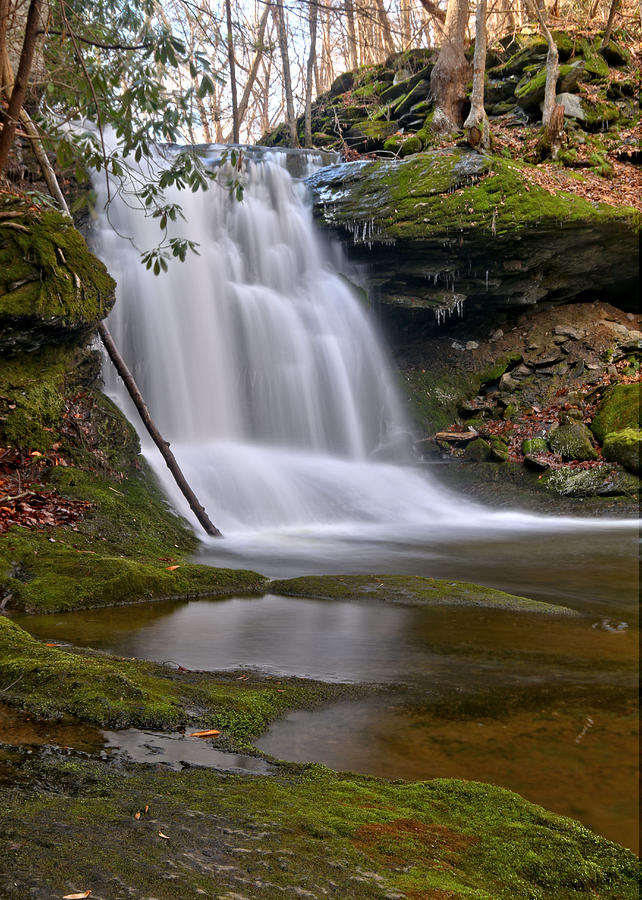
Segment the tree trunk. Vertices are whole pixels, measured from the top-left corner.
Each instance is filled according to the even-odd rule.
[[[345,6],[346,22],[348,41],[348,58],[350,69],[354,70],[358,67],[357,46],[354,5],[353,0],[345,0]]]
[[[540,143],[540,151],[549,152],[555,160],[559,150],[564,122],[564,107],[556,102],[556,90],[559,73],[559,55],[555,42],[546,22],[544,12],[540,4],[540,0],[531,0],[541,30],[547,41],[548,49],[546,64],[546,79],[542,121],[544,128],[544,139]]]
[[[467,142],[472,146],[487,149],[490,144],[490,129],[484,106],[484,87],[487,38],[486,25],[487,0],[478,0],[476,12],[476,32],[473,68],[473,85],[470,112],[464,124]]]
[[[231,94],[232,102],[232,137],[233,143],[237,144],[240,142],[239,133],[239,123],[235,66],[231,9],[231,0],[225,0],[226,15],[227,23],[227,46],[229,65]]]
[[[310,49],[307,64],[306,93],[305,98],[305,137],[304,142],[306,147],[312,147],[311,112],[314,70],[314,66],[316,55],[316,41],[318,8],[316,0],[308,0],[309,4],[309,17]]]
[[[384,5],[383,0],[375,0],[375,4],[377,12],[377,19],[380,29],[380,35],[382,39],[383,46],[387,55],[394,54],[395,48],[391,32],[390,23]]]
[[[258,25],[255,54],[250,69],[244,91],[238,109],[238,116],[239,128],[246,114],[251,94],[257,75],[264,50],[264,38],[266,25],[270,10],[270,0],[266,0],[265,6]]]
[[[125,385],[131,398],[135,405],[148,432],[159,450],[172,474],[177,485],[187,500],[196,517],[208,535],[221,538],[221,533],[210,520],[205,510],[199,502],[186,480],[170,448],[169,443],[164,440],[158,431],[150,415],[144,400],[129,370],[119,352],[107,327],[103,321],[98,324],[98,331],[108,354]]]
[[[286,122],[289,134],[290,142],[290,147],[298,147],[299,143],[296,126],[290,70],[288,47],[284,10],[282,2],[277,2],[275,6],[276,23],[282,61],[283,86],[284,90],[286,107]]]
[[[32,67],[37,40],[41,28],[40,16],[43,0],[30,0],[25,27],[25,32],[19,64],[7,110],[4,119],[2,132],[0,132],[0,177],[6,170],[10,152],[15,136],[22,107],[25,99]],[[4,7],[1,14],[5,15]]]
[[[433,130],[440,135],[456,131],[463,125],[463,110],[465,103],[465,88],[470,72],[470,65],[464,54],[465,39],[469,13],[469,0],[449,0],[447,9],[442,46],[435,66],[431,74],[431,92],[435,107],[432,123]]]
[[[612,0],[611,4],[606,28],[601,45],[602,48],[606,47],[610,40],[615,18],[616,12],[620,2],[620,0]]]

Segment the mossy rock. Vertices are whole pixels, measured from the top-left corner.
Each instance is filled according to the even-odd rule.
[[[607,101],[590,103],[582,103],[584,117],[581,121],[583,128],[590,132],[597,132],[609,127],[620,120],[621,115],[620,111],[615,103],[611,103]]]
[[[4,352],[31,351],[47,344],[66,342],[83,337],[108,313],[114,302],[115,283],[102,264],[89,250],[83,238],[68,219],[53,211],[38,213],[21,209],[18,204],[15,218],[0,222],[0,349]]]
[[[422,149],[422,141],[418,136],[414,135],[406,139],[402,144],[399,152],[401,157],[404,158],[413,154],[419,153]]]
[[[271,592],[289,596],[328,599],[338,599],[368,601],[377,601],[410,606],[481,606],[493,609],[512,609],[525,612],[573,616],[578,614],[569,608],[531,600],[474,584],[439,580],[417,576],[382,575],[306,576],[270,582],[268,587]]]
[[[245,741],[265,730],[270,721],[293,707],[308,706],[341,695],[340,689],[294,679],[278,685],[267,682],[240,684],[232,680],[201,673],[185,673],[157,664],[108,656],[65,647],[49,647],[39,642],[9,619],[0,617],[0,679],[11,687],[3,694],[3,701],[41,719],[52,719],[72,714],[78,720],[104,727],[135,727],[173,730],[190,725],[214,728],[225,732],[232,740]]]
[[[336,96],[342,94],[352,89],[354,84],[355,76],[353,72],[344,72],[335,79],[330,88],[330,96]]]
[[[345,141],[353,148],[363,152],[370,152],[383,148],[385,141],[398,130],[396,122],[374,121],[366,119],[354,123],[344,134]]]
[[[603,443],[603,454],[606,459],[620,463],[628,470],[636,473],[640,473],[640,459],[642,444],[642,429],[638,428],[627,428],[620,431],[608,433],[605,437]]]
[[[574,460],[585,461],[597,459],[597,453],[592,443],[590,430],[582,423],[561,425],[549,431],[548,442],[552,451],[561,455],[563,460]]]
[[[630,62],[631,54],[629,50],[625,47],[611,38],[605,47],[600,46],[600,52],[606,61],[610,66],[619,67],[625,66]]]
[[[462,148],[451,148],[443,150],[433,150],[398,161],[374,161],[364,164],[327,167],[307,180],[314,194],[317,190],[323,198],[315,205],[315,212],[326,224],[336,227],[355,222],[377,220],[379,239],[386,241],[428,240],[434,234],[444,235],[451,231],[460,240],[466,240],[466,234],[497,236],[550,227],[581,225],[587,227],[597,224],[612,229],[619,222],[626,228],[635,228],[639,217],[634,209],[597,203],[561,191],[553,195],[528,179],[528,166],[496,156],[479,154]],[[416,154],[416,144],[411,144],[412,152]],[[334,191],[338,202],[333,202]]]
[[[546,68],[542,67],[532,71],[527,71],[515,88],[514,95],[520,106],[526,110],[531,111],[539,108],[544,99],[546,80]],[[575,85],[582,70],[579,63],[560,66],[557,84],[557,93],[570,91]]]
[[[546,439],[542,437],[534,437],[536,438],[526,439],[521,443],[521,450],[524,455],[528,455],[544,453],[548,452],[548,443]]]
[[[527,43],[518,50],[504,63],[490,70],[488,74],[491,78],[498,79],[502,79],[508,76],[521,75],[525,68],[532,65],[541,65],[545,60],[547,53],[547,45],[544,38],[537,36],[527,41]]]
[[[603,466],[589,469],[580,469],[565,467],[553,470],[544,475],[542,482],[546,488],[562,496],[583,498],[588,497],[615,497],[622,496],[634,498],[638,495],[640,488],[640,480],[636,476],[624,471],[618,467]]]
[[[467,461],[474,462],[483,462],[489,460],[492,456],[492,452],[490,444],[482,438],[476,438],[468,443],[464,451],[464,457]]]
[[[0,784],[0,891],[5,897],[60,897],[91,884],[95,897],[158,897],[164,900],[196,900],[203,896],[267,899],[290,895],[371,900],[396,897],[466,898],[470,900],[593,900],[637,900],[640,869],[636,855],[573,821],[543,809],[500,787],[451,779],[408,783],[334,772],[320,765],[278,766],[267,776],[227,774],[195,767],[172,772],[161,766],[145,766],[49,752],[24,757]]]
[[[602,444],[607,434],[630,428],[639,428],[642,424],[640,400],[640,384],[617,384],[611,386],[607,391],[597,407],[591,426],[591,430],[599,442]]]

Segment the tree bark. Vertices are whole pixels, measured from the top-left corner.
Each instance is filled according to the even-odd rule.
[[[464,124],[467,142],[472,146],[487,149],[490,144],[490,129],[484,106],[484,89],[487,39],[486,26],[487,0],[478,0],[476,12],[476,32],[473,68],[473,85],[470,112]]]
[[[531,0],[541,30],[547,42],[548,50],[546,64],[546,77],[545,92],[542,121],[545,127],[549,124],[556,105],[556,87],[559,74],[559,54],[554,40],[545,20],[545,15],[540,4],[540,0]]]
[[[227,27],[227,46],[230,77],[230,84],[232,104],[232,137],[233,143],[237,144],[240,142],[239,133],[239,123],[236,79],[231,9],[231,0],[225,0]]]
[[[346,25],[348,40],[348,57],[351,70],[355,70],[358,66],[357,48],[357,44],[355,24],[355,16],[353,0],[345,0]]]
[[[385,52],[389,55],[394,54],[395,48],[391,32],[390,23],[384,5],[383,0],[375,0],[375,4],[377,12],[377,19],[380,29],[380,34]]]
[[[0,137],[0,177],[6,170],[10,152],[15,136],[21,111],[25,98],[29,82],[40,25],[40,16],[43,0],[30,0],[25,27],[25,34],[18,69],[13,86]],[[2,12],[4,17],[5,11],[3,7]]]
[[[286,122],[289,134],[291,147],[298,147],[299,143],[296,126],[290,70],[287,36],[286,30],[284,9],[282,0],[279,0],[275,5],[275,10],[277,29],[283,68],[282,75],[286,106]]]
[[[131,398],[135,405],[148,432],[159,450],[172,474],[177,485],[183,494],[196,517],[208,535],[221,538],[221,533],[211,521],[203,507],[199,502],[186,480],[170,448],[170,444],[163,439],[153,421],[143,398],[129,369],[121,356],[105,323],[101,321],[98,326],[98,331],[108,354],[125,385]]]
[[[246,114],[251,94],[257,75],[263,54],[264,50],[264,40],[266,24],[270,11],[270,4],[271,0],[266,0],[265,6],[258,25],[255,54],[249,71],[247,80],[238,109],[238,121],[240,127]]]
[[[309,17],[310,49],[307,62],[306,93],[305,98],[305,126],[304,124],[305,136],[304,141],[305,147],[312,147],[311,112],[314,70],[314,66],[316,55],[316,42],[317,28],[318,8],[316,0],[308,0],[309,6]]]
[[[606,47],[610,40],[615,18],[616,12],[620,2],[620,0],[612,0],[611,4],[606,28],[601,45],[602,48]]]
[[[436,63],[431,74],[431,92],[435,107],[433,116],[432,127],[435,132],[443,134],[457,130],[463,125],[463,109],[465,102],[465,87],[470,71],[470,65],[464,54],[464,48],[469,12],[469,0],[449,0],[447,9],[442,46]]]

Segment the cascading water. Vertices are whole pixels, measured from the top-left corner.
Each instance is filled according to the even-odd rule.
[[[199,243],[199,254],[170,265],[168,273],[155,278],[141,265],[138,248],[154,246],[158,240],[157,223],[117,198],[99,222],[97,248],[118,283],[118,300],[108,324],[153,414],[203,505],[226,536],[233,541],[295,540],[307,535],[352,538],[421,540],[447,529],[478,528],[513,529],[517,522],[537,528],[536,519],[519,514],[496,514],[453,497],[411,464],[407,425],[389,366],[367,315],[343,277],[333,268],[331,254],[315,232],[303,184],[288,173],[288,153],[261,150],[245,157],[244,200],[239,203],[220,185],[196,194],[182,192],[174,198],[184,209],[181,235]],[[188,511],[157,453],[142,432],[143,446],[166,490],[180,511]],[[137,418],[115,374],[106,373],[107,386],[135,423]],[[221,150],[210,149],[211,165],[219,163]],[[309,167],[321,162],[310,155],[302,157]]]

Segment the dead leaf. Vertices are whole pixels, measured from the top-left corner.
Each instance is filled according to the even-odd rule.
[[[145,805],[144,810],[144,811],[146,814],[149,810],[149,805]]]
[[[139,820],[141,818],[141,814],[140,811],[138,811],[134,814],[134,818],[137,820]]]
[[[174,565],[166,567],[167,570],[171,571],[175,570],[181,566],[178,565]]]
[[[62,900],[83,900],[89,896],[92,892],[91,890],[87,890],[87,891],[68,894],[63,896]]]
[[[189,736],[202,737],[217,736],[221,733],[219,730],[212,729],[208,730],[198,731],[189,734]]]
[[[170,840],[169,836],[168,836],[161,831],[159,831],[158,834],[159,837],[166,840]]]

